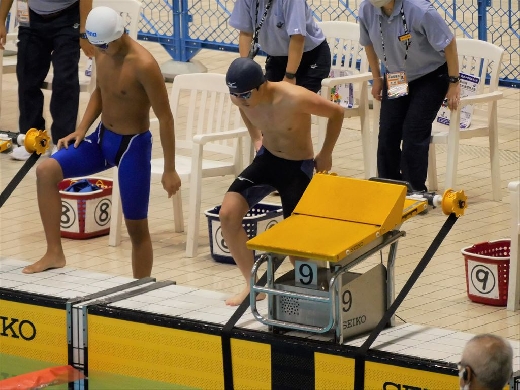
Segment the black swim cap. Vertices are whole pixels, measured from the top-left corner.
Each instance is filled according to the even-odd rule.
[[[243,93],[255,89],[265,82],[264,74],[260,65],[250,58],[241,57],[234,60],[231,64],[226,74],[226,83],[231,93]]]

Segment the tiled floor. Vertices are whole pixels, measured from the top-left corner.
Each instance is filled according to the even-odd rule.
[[[499,102],[499,137],[503,201],[499,202],[492,201],[490,187],[489,150],[484,139],[464,141],[460,151],[458,184],[456,189],[465,189],[469,204],[466,214],[457,222],[416,284],[397,312],[398,316],[405,322],[454,331],[473,333],[490,332],[515,340],[520,340],[520,312],[512,313],[503,308],[472,303],[466,294],[464,262],[460,249],[474,243],[510,237],[510,206],[507,185],[510,181],[519,180],[519,156],[520,94],[518,90],[503,88],[505,98]],[[155,257],[153,275],[159,280],[172,279],[182,286],[218,291],[213,297],[222,300],[227,294],[239,292],[244,284],[236,266],[217,263],[211,260],[206,221],[201,217],[201,244],[197,258],[188,258],[184,256],[185,233],[174,234],[171,204],[158,181],[153,181],[149,216]],[[33,167],[0,210],[0,256],[33,262],[44,254],[45,244],[42,226],[39,219],[35,188],[35,171]],[[130,261],[130,241],[124,229],[122,246],[109,248],[106,236],[88,240],[63,239],[69,267],[128,277],[132,276]],[[413,218],[402,226],[408,235],[400,240],[396,265],[397,292],[402,287],[440,228],[446,218],[437,208],[425,216]],[[340,175],[363,178],[363,164],[358,120],[346,120],[334,153],[333,170]],[[16,75],[4,75],[0,130],[17,131]],[[219,204],[233,177],[203,180],[202,209],[207,209]],[[195,58],[207,67],[209,72],[224,72],[235,54],[203,50]],[[0,188],[4,189],[23,164],[12,160],[3,152],[0,156]],[[33,279],[45,278],[47,289],[63,289],[67,283],[76,283],[77,279],[53,279],[46,275],[35,275]],[[446,156],[445,149],[438,148],[439,183],[442,187]],[[157,45],[146,43],[161,64],[170,58],[165,51]],[[159,137],[155,137],[154,156],[160,156]],[[81,99],[81,110],[85,107],[87,99],[85,94]],[[188,195],[187,186],[184,182],[183,197]],[[178,300],[178,309],[182,310],[184,300]],[[159,129],[155,124],[152,130],[156,135]],[[222,312],[229,312],[222,301]],[[177,132],[183,131],[177,122]],[[102,175],[111,178],[111,172]],[[217,317],[221,311],[214,312]]]

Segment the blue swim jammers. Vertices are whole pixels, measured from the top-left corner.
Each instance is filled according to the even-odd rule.
[[[152,136],[150,131],[132,135],[123,135],[117,134],[108,129],[100,122],[96,130],[82,141],[77,148],[72,147],[61,149],[52,156],[61,166],[64,178],[83,177],[95,174],[115,166],[119,167],[118,174],[123,213],[126,219],[133,220],[138,220],[147,218],[150,191]]]

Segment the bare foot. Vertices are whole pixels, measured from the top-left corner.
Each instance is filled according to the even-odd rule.
[[[26,267],[22,271],[23,273],[28,274],[36,273],[45,271],[49,269],[60,268],[65,267],[66,263],[65,255],[63,253],[57,256],[46,253],[40,260]]]
[[[250,292],[250,287],[246,287],[243,291],[236,295],[230,298],[229,298],[225,301],[226,305],[232,306],[236,306],[240,305],[249,294]],[[256,296],[256,301],[259,301],[265,299],[265,294],[261,293]]]

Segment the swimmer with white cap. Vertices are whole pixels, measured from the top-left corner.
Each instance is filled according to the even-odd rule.
[[[125,34],[125,28],[123,19],[119,13],[108,7],[100,6],[93,9],[89,14],[86,21],[86,32],[87,38],[92,45],[102,50],[107,50],[110,43],[114,42],[120,38]]]
[[[87,15],[86,26],[88,39],[95,47],[96,87],[92,93],[84,115],[74,133],[58,141],[58,152],[37,167],[37,190],[39,207],[47,242],[47,251],[40,260],[24,269],[23,273],[34,273],[65,266],[66,262],[60,236],[61,200],[58,190],[58,184],[64,178],[88,176],[118,165],[119,184],[123,211],[128,232],[132,242],[132,265],[134,278],[150,277],[153,260],[153,255],[147,217],[150,189],[152,136],[149,130],[150,123],[149,112],[151,107],[159,120],[160,137],[164,155],[164,171],[162,179],[163,186],[170,198],[180,188],[181,182],[175,168],[175,145],[174,122],[162,73],[154,57],[142,46],[126,34],[122,17],[113,9],[106,7],[96,7]],[[94,132],[86,137],[86,133],[100,114],[101,120]]]

